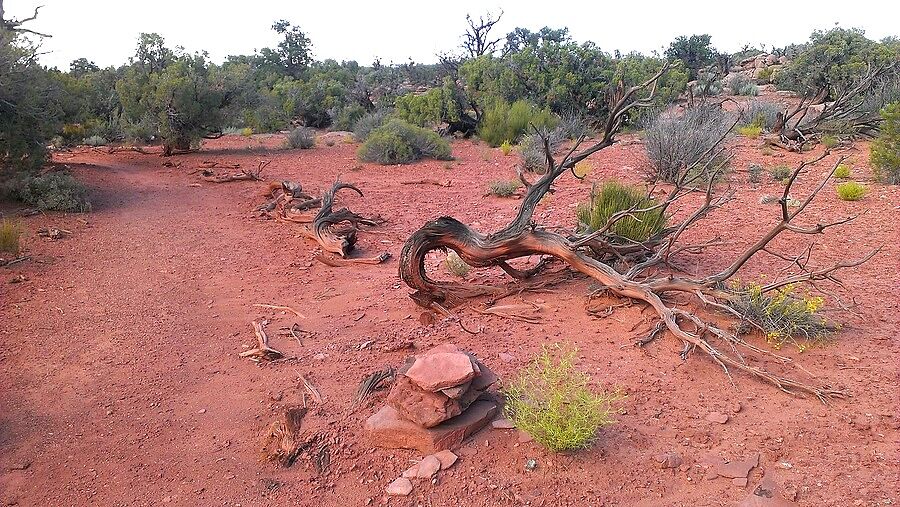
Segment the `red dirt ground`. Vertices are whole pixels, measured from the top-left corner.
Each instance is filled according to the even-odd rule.
[[[584,277],[566,281],[548,293],[520,296],[545,305],[543,323],[527,324],[460,309],[467,327],[485,326],[482,334],[470,335],[448,320],[425,327],[397,274],[396,258],[407,236],[426,221],[447,213],[487,233],[507,223],[519,201],[484,196],[490,180],[514,178],[514,158],[469,141],[454,142],[454,163],[429,161],[402,167],[358,164],[354,145],[342,142],[305,151],[280,151],[278,136],[230,137],[208,143],[200,153],[170,158],[179,167],[165,167],[159,156],[89,151],[56,155],[91,191],[95,209],[91,214],[25,217],[28,262],[0,269],[2,393],[0,397],[0,498],[4,505],[492,505],[734,505],[749,497],[766,472],[781,486],[773,497],[755,505],[782,505],[785,498],[805,506],[890,505],[900,501],[900,395],[897,366],[900,362],[900,233],[900,187],[870,184],[870,194],[859,202],[838,201],[831,182],[807,215],[825,220],[867,210],[854,224],[820,238],[816,253],[821,264],[860,255],[876,245],[887,244],[875,259],[845,275],[846,294],[857,297],[859,316],[837,311],[829,316],[846,324],[831,343],[801,353],[785,348],[811,372],[853,394],[827,406],[814,399],[796,398],[739,373],[730,381],[712,361],[698,353],[681,362],[678,343],[668,335],[641,350],[628,343],[652,324],[639,305],[620,309],[606,319],[591,318],[583,308],[592,283]],[[378,367],[399,365],[412,350],[399,348],[409,341],[419,350],[449,341],[474,352],[503,378],[509,378],[546,343],[563,342],[579,346],[580,365],[598,384],[619,386],[628,392],[616,424],[604,430],[589,451],[554,455],[506,430],[484,430],[459,450],[460,461],[434,484],[418,484],[411,497],[386,499],[383,488],[420,456],[414,451],[372,449],[361,430],[363,421],[384,403],[381,391],[355,412],[347,410],[360,380]],[[295,179],[319,193],[339,176],[360,186],[366,198],[340,193],[339,205],[388,218],[388,223],[360,239],[363,253],[390,252],[396,257],[384,265],[330,268],[313,260],[315,247],[289,224],[259,219],[250,211],[263,201],[264,182],[204,183],[189,173],[204,160],[241,163],[246,168],[268,159],[267,180]],[[777,205],[759,203],[761,195],[778,193],[780,186],[765,176],[761,185],[748,185],[744,170],[751,161],[767,166],[799,161],[797,154],[763,155],[750,140],[740,142],[732,176],[737,198],[705,222],[696,237],[724,236],[728,247],[682,258],[683,268],[700,273],[719,269],[778,217]],[[306,374],[325,398],[313,415],[338,435],[329,474],[320,477],[307,460],[285,470],[260,460],[260,438],[281,406],[300,401],[299,374]],[[572,227],[575,203],[586,198],[591,181],[614,177],[638,182],[646,163],[640,142],[626,135],[623,142],[594,156],[588,182],[566,177],[534,216],[539,222]],[[259,366],[237,355],[254,341],[249,321],[268,317],[272,345],[298,359]],[[758,454],[761,461],[743,488],[724,478],[706,480],[703,462],[711,456],[739,459]],[[836,154],[813,167],[795,193],[804,194],[832,167]],[[314,334],[301,345],[275,332],[296,322]],[[45,225],[71,230],[72,236],[55,242],[39,238],[34,231]],[[745,280],[773,270],[771,259],[760,257],[741,271]],[[400,185],[399,181],[426,177],[452,180],[452,187]],[[259,303],[290,305],[306,315],[305,319],[252,306]],[[655,458],[670,451],[681,455],[683,467],[663,470]],[[868,178],[867,148],[850,149],[857,171]],[[503,282],[500,271],[472,270],[471,282]],[[798,252],[809,238],[778,241],[785,250]],[[714,410],[731,415],[725,425],[704,418]],[[539,463],[533,472],[523,466],[530,457]],[[515,356],[515,362],[500,361],[501,351]],[[27,282],[7,283],[20,273]]]

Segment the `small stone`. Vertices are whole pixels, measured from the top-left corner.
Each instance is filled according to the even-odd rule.
[[[204,414],[206,413],[206,409],[205,408],[201,408],[203,409],[198,410],[198,414]]]
[[[715,470],[711,469],[709,469],[704,476],[704,479],[709,480],[714,480],[718,478],[719,477]]]
[[[445,470],[451,467],[458,460],[458,456],[449,450],[443,450],[433,455],[440,461],[440,469]]]
[[[660,464],[660,468],[666,469],[677,468],[682,465],[682,458],[678,454],[673,452],[668,452],[670,453],[663,454],[656,457],[656,461]]]
[[[491,424],[493,429],[513,429],[516,427],[514,423],[508,419],[504,418],[494,420]]]
[[[743,408],[741,403],[739,402],[735,402],[730,405],[730,411],[734,414],[735,414],[739,413],[742,409]]]
[[[323,360],[327,357],[325,353],[318,353],[313,356],[313,359],[318,360]]]
[[[525,466],[525,470],[530,472],[536,469],[538,465],[537,461],[533,459],[528,459],[526,462]]]
[[[526,432],[519,430],[518,433],[518,441],[521,443],[527,443],[533,441],[533,437],[529,434]]]
[[[729,416],[726,414],[719,412],[710,412],[705,418],[707,421],[720,424],[724,424],[728,422]]]
[[[725,464],[721,464],[716,467],[716,473],[721,476],[728,478],[747,478],[750,470],[759,465],[759,453],[754,456],[743,460],[732,461]]]
[[[386,494],[393,496],[408,496],[412,492],[413,486],[410,480],[404,477],[400,477],[389,484],[386,489]]]
[[[434,455],[428,455],[419,462],[416,477],[422,479],[429,479],[435,475],[441,468],[441,461]]]
[[[732,480],[732,484],[739,487],[746,487],[748,483],[748,478],[746,477],[741,477],[739,478],[733,478]]]
[[[402,477],[407,478],[413,478],[417,476],[419,468],[419,464],[415,464],[402,473]]]
[[[504,352],[499,352],[498,357],[502,362],[509,363],[515,362],[517,359],[514,355]]]
[[[686,464],[682,464],[679,468],[680,471],[683,472],[688,472],[690,469],[690,465]]]

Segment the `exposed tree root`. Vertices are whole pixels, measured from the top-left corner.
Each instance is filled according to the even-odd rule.
[[[224,183],[238,181],[262,181],[262,171],[269,165],[271,161],[260,162],[256,169],[244,169],[237,173],[218,175],[207,169],[200,171],[201,178],[205,181],[213,183]]]
[[[798,175],[810,164],[823,158],[801,164],[793,173],[781,199],[782,219],[744,252],[724,271],[701,278],[677,277],[667,270],[672,254],[699,246],[675,247],[682,233],[729,200],[732,193],[715,198],[711,181],[707,186],[703,203],[682,222],[641,243],[630,242],[623,248],[608,231],[617,220],[644,210],[626,210],[616,214],[598,231],[584,235],[564,236],[540,227],[531,220],[535,207],[557,179],[587,157],[611,145],[627,110],[647,104],[646,100],[634,100],[638,91],[654,86],[661,73],[644,84],[621,92],[611,107],[602,140],[576,154],[582,138],[559,163],[555,161],[546,138],[545,147],[549,171],[530,185],[516,217],[506,228],[485,236],[453,218],[443,217],[427,223],[407,240],[400,257],[400,276],[414,291],[410,297],[422,307],[446,310],[470,298],[491,293],[491,289],[433,280],[426,275],[425,256],[432,250],[453,250],[469,265],[475,267],[500,267],[515,277],[505,266],[508,260],[535,255],[549,256],[592,278],[613,294],[650,305],[659,319],[650,334],[638,343],[647,344],[665,329],[681,341],[683,360],[693,350],[702,350],[731,377],[731,371],[738,370],[770,383],[789,393],[809,393],[823,401],[843,396],[843,392],[819,381],[803,382],[775,374],[758,365],[748,354],[775,356],[781,363],[790,364],[789,360],[756,347],[694,314],[664,301],[662,297],[669,293],[680,293],[697,298],[700,304],[712,302],[724,307],[734,295],[725,284],[754,255],[766,249],[770,242],[784,231],[801,234],[819,234],[829,227],[846,223],[850,218],[811,227],[796,225],[795,221],[824,186],[830,175],[793,211],[787,207],[788,194]],[[835,270],[865,262],[874,252],[860,260],[817,270],[804,270],[788,279],[793,283],[829,278]],[[695,190],[686,175],[657,207],[664,211],[676,200]],[[613,253],[613,259],[625,252],[632,254],[624,269],[616,270],[603,250]],[[714,167],[712,181],[721,167]],[[775,283],[769,290],[782,286]]]
[[[252,324],[257,342],[257,347],[240,353],[238,357],[248,357],[257,362],[262,360],[271,361],[283,358],[284,354],[277,350],[270,347],[268,336],[264,329],[264,324],[253,320]]]

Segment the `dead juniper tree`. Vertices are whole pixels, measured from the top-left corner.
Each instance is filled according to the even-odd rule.
[[[698,176],[682,176],[663,200],[649,208],[623,210],[612,215],[605,224],[593,231],[565,236],[533,222],[535,207],[561,176],[573,170],[578,162],[612,145],[628,111],[650,105],[657,81],[668,70],[666,66],[645,83],[619,92],[611,99],[610,112],[598,142],[579,151],[585,139],[581,138],[557,161],[545,140],[548,172],[530,185],[513,221],[501,230],[485,235],[450,217],[442,217],[427,223],[407,240],[401,253],[399,270],[402,280],[415,291],[409,296],[420,306],[442,312],[472,297],[508,293],[508,289],[432,280],[425,271],[426,254],[434,250],[454,250],[466,264],[476,267],[500,267],[519,284],[539,274],[544,263],[526,271],[510,266],[507,261],[532,256],[557,259],[600,283],[611,294],[650,305],[659,320],[637,344],[646,345],[666,331],[682,342],[681,357],[685,360],[692,351],[699,350],[707,355],[731,377],[731,370],[738,370],[769,382],[788,393],[810,393],[823,401],[844,395],[842,391],[820,383],[808,383],[774,373],[759,365],[761,355],[789,364],[790,359],[758,347],[679,304],[675,305],[670,297],[680,294],[693,299],[699,305],[743,319],[731,304],[740,296],[728,283],[752,257],[763,252],[793,263],[798,269],[793,275],[763,287],[762,291],[774,291],[788,284],[832,280],[836,271],[861,264],[873,256],[874,251],[858,260],[813,269],[808,262],[787,256],[771,248],[770,243],[781,234],[817,235],[832,227],[849,222],[853,217],[810,226],[798,223],[800,217],[827,182],[830,175],[793,209],[788,207],[788,196],[795,181],[808,166],[822,159],[805,162],[794,170],[781,198],[781,218],[722,271],[702,276],[676,273],[669,262],[681,253],[717,246],[715,241],[697,245],[683,244],[682,235],[732,198],[733,192],[717,195],[710,177],[704,191],[696,189]],[[610,231],[617,221],[656,209],[665,210],[691,192],[700,192],[705,196],[701,204],[679,221],[644,241],[616,242]],[[716,173],[723,169],[722,157],[712,156],[703,158],[716,165],[690,174]]]
[[[39,11],[39,9],[44,6],[39,6],[34,9],[34,13],[30,17],[19,20],[13,19],[6,19],[3,4],[3,0],[0,0],[0,28],[9,30],[15,32],[28,33],[42,37],[50,38],[51,36],[22,27],[23,24],[37,19]]]
[[[851,84],[836,92],[832,91],[828,82],[816,90],[806,94],[796,106],[779,113],[771,134],[766,139],[767,144],[791,151],[802,152],[805,145],[817,142],[828,130],[844,132],[852,136],[870,137],[877,134],[881,120],[877,108],[867,107],[871,96],[882,83],[885,78],[900,71],[900,62],[895,61],[875,66],[869,65],[866,72]],[[833,100],[825,101],[832,93]]]
[[[490,33],[495,25],[501,20],[504,13],[501,9],[499,14],[495,17],[488,11],[484,16],[479,16],[477,23],[469,13],[466,18],[469,27],[463,37],[462,47],[466,52],[469,58],[476,58],[487,54],[491,54],[495,52],[499,43],[503,39],[499,38],[491,40]]]

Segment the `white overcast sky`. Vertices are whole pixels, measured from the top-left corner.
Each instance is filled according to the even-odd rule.
[[[465,15],[502,10],[506,13],[495,29],[498,37],[519,26],[535,30],[544,26],[569,28],[576,41],[591,40],[608,52],[637,50],[646,53],[662,48],[678,35],[710,33],[713,45],[721,50],[738,51],[744,44],[776,46],[805,41],[813,30],[840,26],[863,28],[873,40],[900,33],[900,7],[894,0],[739,2],[697,0],[679,1],[578,1],[554,0],[544,2],[487,0],[312,1],[116,0],[5,0],[6,17],[28,17],[36,5],[44,5],[38,20],[26,26],[53,35],[43,43],[42,63],[66,69],[72,60],[83,56],[102,66],[123,64],[133,54],[139,32],[158,32],[170,47],[182,46],[191,51],[206,50],[214,61],[220,62],[229,54],[250,54],[256,49],[277,45],[277,35],[269,29],[273,21],[284,18],[300,26],[312,41],[316,59],[355,60],[368,66],[377,55],[385,63],[402,63],[411,58],[417,62],[435,62],[435,54],[456,47],[465,28]]]

